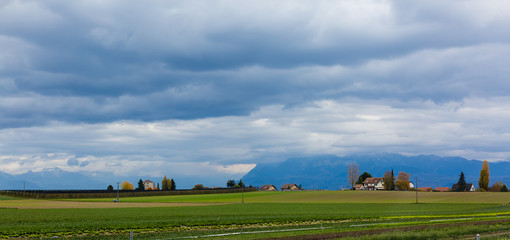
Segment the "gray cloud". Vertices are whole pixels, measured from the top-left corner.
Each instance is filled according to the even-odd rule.
[[[67,162],[67,165],[70,166],[78,166],[80,164],[78,160],[74,158],[70,158]]]
[[[13,0],[0,3],[0,120],[0,149],[3,169],[13,172],[46,167],[80,166],[83,170],[106,168],[120,173],[120,167],[133,168],[135,163],[147,163],[144,171],[149,172],[150,162],[162,167],[166,163],[180,163],[183,170],[188,162],[202,162],[203,168],[212,167],[239,173],[254,163],[279,160],[288,156],[322,153],[345,154],[349,153],[391,151],[410,154],[429,153],[477,158],[483,156],[495,160],[508,159],[507,115],[510,69],[510,8],[505,0],[438,2],[430,1],[323,1],[319,2],[273,1],[206,1],[180,2],[154,1],[150,3],[105,1],[95,2]],[[91,156],[76,159],[68,156]],[[48,153],[57,157],[44,157]]]

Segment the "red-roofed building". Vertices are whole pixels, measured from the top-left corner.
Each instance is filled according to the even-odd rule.
[[[433,188],[431,187],[422,187],[418,188],[419,191],[430,192],[434,191],[433,190]]]
[[[436,186],[435,191],[440,192],[446,192],[450,191],[450,188],[448,187],[437,187]]]

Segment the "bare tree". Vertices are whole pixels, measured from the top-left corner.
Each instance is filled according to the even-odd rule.
[[[354,162],[348,166],[348,180],[351,185],[351,189],[353,189],[355,184],[359,177],[360,173],[359,169],[359,165],[358,164]]]

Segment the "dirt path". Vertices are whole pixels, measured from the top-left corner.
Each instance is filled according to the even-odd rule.
[[[498,223],[505,223],[510,222],[510,219],[501,219],[499,220],[483,221],[473,222],[451,223],[437,224],[433,224],[414,226],[403,227],[389,228],[376,229],[344,232],[334,233],[315,234],[311,235],[293,236],[273,238],[263,238],[266,240],[289,240],[293,239],[302,240],[318,240],[335,239],[349,237],[356,237],[377,235],[379,234],[398,231],[403,232],[418,230],[447,228],[469,225],[490,225]],[[468,238],[473,240],[473,237]]]
[[[146,207],[170,207],[193,206],[221,205],[225,203],[143,203],[121,202],[87,202],[65,201],[43,200],[2,200],[0,203],[0,208],[6,208],[29,209],[46,209],[69,208],[123,208]]]

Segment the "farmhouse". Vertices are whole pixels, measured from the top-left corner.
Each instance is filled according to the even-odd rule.
[[[363,183],[365,189],[368,190],[384,190],[384,188],[382,178],[367,178]]]
[[[147,179],[147,180],[144,181],[144,190],[148,190],[155,189],[155,185],[154,182],[151,181]]]
[[[260,187],[260,190],[263,191],[277,191],[277,188],[273,185],[264,185]]]
[[[448,187],[437,187],[436,186],[435,191],[440,192],[446,192],[450,191],[450,188]]]
[[[466,191],[469,192],[474,192],[476,190],[474,186],[474,184],[470,183],[466,183]],[[451,189],[453,190],[451,191],[457,191],[458,187],[458,185],[457,184],[453,184]]]
[[[365,190],[365,188],[363,184],[356,184],[355,186],[354,184],[354,189],[357,190]]]
[[[281,188],[282,191],[287,191],[300,190],[298,186],[295,184],[284,184]]]

